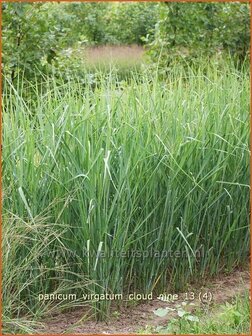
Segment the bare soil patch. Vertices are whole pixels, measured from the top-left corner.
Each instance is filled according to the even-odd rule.
[[[167,324],[167,317],[161,318],[154,315],[153,311],[159,308],[164,308],[168,306],[172,307],[173,305],[183,301],[184,293],[180,293],[178,301],[168,303],[157,299],[139,304],[129,307],[124,307],[119,311],[112,311],[110,320],[106,322],[96,322],[91,319],[87,320],[85,311],[82,309],[48,318],[43,321],[44,327],[39,333],[70,334],[133,334],[147,326],[161,326]],[[230,275],[218,277],[204,286],[189,290],[195,294],[194,307],[203,307],[210,304],[211,305],[220,304],[232,300],[236,295],[240,295],[250,289],[250,274],[248,270],[237,270]],[[206,302],[202,303],[199,298],[199,293],[203,294],[207,292],[212,294],[212,299],[210,303]]]

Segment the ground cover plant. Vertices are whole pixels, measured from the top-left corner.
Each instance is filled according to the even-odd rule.
[[[55,302],[38,300],[39,293],[94,293],[98,294],[139,292],[148,293],[160,289],[181,290],[190,280],[216,274],[222,270],[231,271],[239,264],[246,263],[249,249],[249,143],[249,77],[246,69],[239,71],[230,63],[221,71],[211,63],[196,70],[175,67],[164,83],[147,70],[139,79],[133,75],[130,83],[118,82],[112,71],[107,77],[101,77],[96,87],[75,81],[59,85],[50,78],[44,82],[45,92],[40,85],[26,83],[21,78],[17,90],[8,82],[3,93],[4,125],[3,129],[4,145],[3,161],[4,207],[4,307],[6,313],[21,316],[24,312],[35,315],[52,308]],[[105,318],[112,301],[105,300],[89,300],[99,318]],[[32,90],[34,99],[25,101],[21,96],[27,90]],[[63,302],[63,306],[81,304],[81,295],[77,301]]]
[[[188,303],[183,301],[181,305],[176,305],[175,308],[165,309],[153,312],[161,314],[167,314],[169,317],[169,312],[174,312],[175,310],[177,316],[169,319],[166,326],[159,326],[155,328],[151,327],[139,331],[140,334],[180,334],[178,335],[187,334],[218,334],[216,335],[225,334],[233,335],[236,334],[250,334],[250,303],[249,294],[247,293],[244,295],[235,297],[231,302],[227,302],[224,304],[218,305],[214,305],[214,307],[206,307],[200,310],[198,309],[192,313],[188,313],[187,307]]]

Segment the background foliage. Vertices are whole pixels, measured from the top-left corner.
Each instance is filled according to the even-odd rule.
[[[159,61],[162,66],[168,66],[174,58],[189,61],[193,61],[203,55],[208,56],[225,52],[231,54],[235,59],[242,61],[246,58],[249,52],[250,21],[248,4],[231,3],[113,3],[7,3],[3,4],[3,54],[4,74],[10,76],[14,81],[21,70],[29,79],[38,71],[44,72],[50,70],[52,64],[62,70],[62,50],[82,46],[135,44],[144,45],[148,51],[151,61],[155,63]]]
[[[154,59],[158,57],[160,53],[160,49],[163,49],[162,59],[167,62],[175,56],[179,56],[188,60],[193,60],[200,56],[212,56],[213,54],[225,52],[229,53],[238,60],[243,61],[247,56],[249,51],[250,33],[249,4],[228,3],[224,4],[216,3],[166,3],[160,6],[159,14],[159,19],[157,23],[155,38],[151,44],[151,51]]]

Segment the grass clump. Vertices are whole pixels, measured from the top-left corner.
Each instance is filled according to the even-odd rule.
[[[249,74],[245,69],[238,71],[229,63],[220,71],[212,63],[196,70],[175,67],[163,82],[153,73],[144,72],[134,75],[128,82],[118,81],[111,68],[110,74],[100,75],[99,85],[95,86],[75,80],[66,83],[46,77],[44,83],[30,84],[20,79],[15,89],[8,80],[4,83],[3,102],[3,163],[4,211],[6,222],[3,229],[6,242],[4,246],[4,272],[11,268],[13,277],[11,282],[12,290],[7,289],[4,293],[4,305],[7,313],[21,314],[13,309],[14,302],[28,312],[40,304],[35,299],[40,291],[57,291],[63,283],[67,282],[69,286],[63,287],[69,292],[75,283],[80,290],[101,293],[128,293],[134,291],[145,293],[160,289],[181,290],[188,281],[213,275],[224,269],[230,271],[247,260],[249,244]],[[93,302],[99,317],[105,317],[111,303],[107,301]],[[10,247],[8,241],[14,235],[16,243]],[[14,290],[14,301],[9,295]],[[4,277],[4,287],[9,281]],[[21,278],[15,272],[21,272]]]

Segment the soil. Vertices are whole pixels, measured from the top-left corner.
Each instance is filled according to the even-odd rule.
[[[153,311],[159,308],[171,307],[185,301],[185,293],[180,293],[177,300],[170,302],[165,302],[153,297],[153,300],[137,304],[130,307],[123,307],[120,311],[116,310],[112,311],[109,321],[105,322],[96,322],[91,319],[87,320],[86,315],[83,308],[70,312],[50,317],[43,321],[44,328],[38,331],[39,334],[110,334],[134,334],[144,329],[148,326],[163,326],[167,325],[167,315],[163,318],[154,315]],[[195,298],[190,301],[194,303],[191,309],[198,307],[205,309],[210,306],[231,301],[237,295],[242,294],[250,289],[250,271],[237,270],[230,275],[223,276],[216,278],[206,285],[193,290]],[[198,298],[201,292],[201,300]]]

